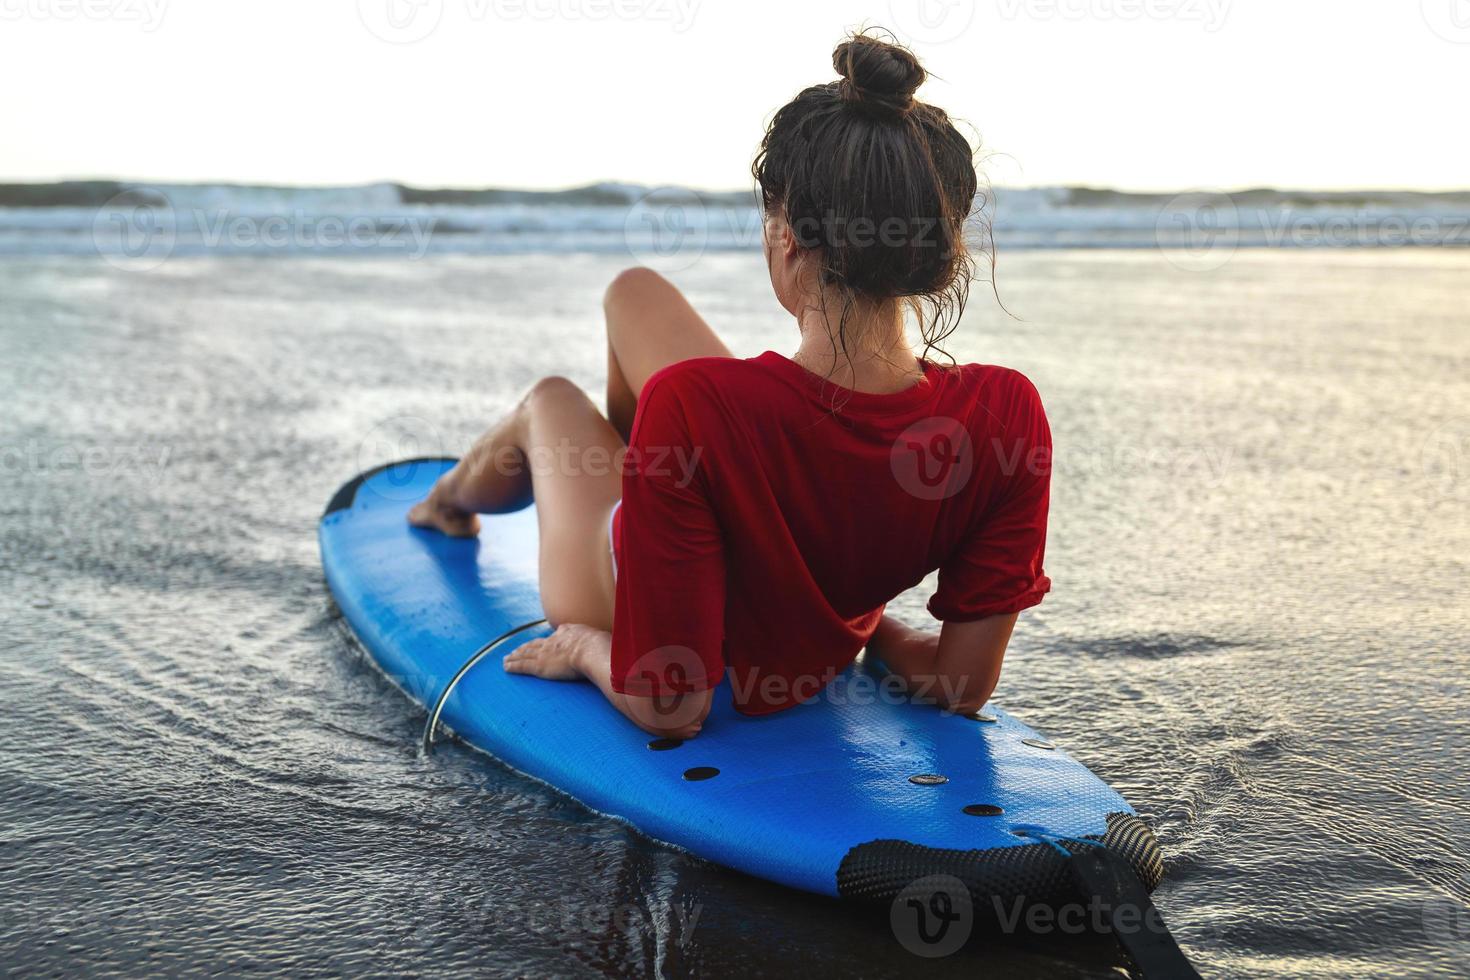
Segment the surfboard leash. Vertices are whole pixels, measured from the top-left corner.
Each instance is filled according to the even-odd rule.
[[[1145,887],[1126,859],[1098,840],[1049,834],[1036,830],[1027,830],[1022,833],[1052,847],[1064,857],[1074,882],[1092,907],[1105,914],[1108,931],[1124,949],[1141,975],[1148,980],[1202,980],[1194,968],[1168,929],[1161,914],[1153,904]],[[1062,843],[1084,845],[1078,850],[1069,850]]]
[[[439,695],[430,712],[423,733],[421,743],[422,750],[425,755],[431,754],[434,744],[434,736],[443,709],[450,695],[460,681],[477,663],[507,640],[525,631],[546,623],[547,619],[541,618],[513,627],[482,646],[462,665]]]

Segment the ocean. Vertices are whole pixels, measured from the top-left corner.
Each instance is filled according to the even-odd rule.
[[[749,200],[604,185],[561,199],[417,199],[395,185],[328,191],[51,185],[45,202],[0,196],[0,762],[0,968],[7,974],[760,975],[1115,976],[1123,961],[1109,942],[1071,936],[993,938],[942,961],[917,961],[875,922],[833,904],[737,875],[651,842],[458,744],[417,755],[422,714],[367,663],[346,634],[322,582],[314,526],[328,496],[350,474],[393,457],[458,453],[537,376],[563,373],[602,397],[601,292],[614,272],[636,261],[662,266],[741,355],[795,349],[796,330],[770,296],[758,248],[734,232]],[[994,288],[978,285],[949,353],[1022,369],[1042,391],[1057,443],[1046,603],[1022,615],[995,700],[1091,766],[1152,822],[1169,872],[1154,901],[1207,977],[1463,976],[1470,953],[1470,716],[1465,709],[1470,638],[1470,250],[1451,247],[1470,197],[1405,195],[1136,197],[1055,189],[996,195]],[[1326,237],[1259,240],[1283,216]],[[364,238],[336,247],[320,237],[359,218]],[[892,608],[922,623],[923,587]],[[1368,241],[1333,240],[1328,227],[1367,229]],[[456,230],[412,237],[431,217]],[[1401,223],[1425,241],[1385,239]],[[396,220],[405,246],[384,245]]]
[[[0,254],[102,254],[144,265],[167,257],[213,254],[363,254],[416,258],[429,254],[611,253],[651,263],[688,265],[707,252],[748,251],[760,245],[760,223],[753,191],[710,192],[687,188],[605,183],[561,191],[427,189],[395,184],[311,188],[215,184],[160,184],[94,180],[39,184],[0,184]],[[991,188],[982,193],[970,226],[975,243],[1010,250],[1072,248],[1168,248],[1209,264],[1226,251],[1244,247],[1437,247],[1470,245],[1470,191],[1425,192],[1385,191],[1312,192],[1251,189],[1230,192],[1195,190],[1177,194],[1137,193],[1083,187]]]

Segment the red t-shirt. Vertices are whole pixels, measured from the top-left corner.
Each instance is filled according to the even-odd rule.
[[[989,365],[940,366],[925,361],[923,381],[897,394],[870,394],[836,387],[779,354],[768,352],[752,359],[702,358],[676,363],[651,377],[641,393],[624,472],[622,504],[613,527],[617,572],[612,658],[613,689],[642,697],[712,688],[728,673],[736,706],[747,714],[765,714],[811,698],[865,647],[888,601],[939,568],[939,584],[927,607],[939,621],[972,620],[1035,606],[1051,586],[1043,571],[1051,460],[1050,430],[1036,388],[1019,372]]]

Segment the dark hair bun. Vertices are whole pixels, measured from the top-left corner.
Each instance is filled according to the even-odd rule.
[[[827,322],[835,342],[846,346],[850,303],[913,299],[902,307],[915,313],[925,345],[934,346],[958,325],[975,269],[965,231],[979,189],[973,149],[942,109],[913,98],[926,76],[915,55],[889,38],[862,34],[846,37],[832,54],[840,79],[807,86],[772,116],[752,166],[765,215],[783,217],[795,244],[805,251],[803,272],[822,287],[823,313],[828,295],[842,303]]]
[[[843,80],[839,84],[839,92],[845,101],[884,115],[903,116],[915,105],[914,94],[928,75],[913,53],[900,45],[858,33],[837,46],[833,53],[833,66]]]

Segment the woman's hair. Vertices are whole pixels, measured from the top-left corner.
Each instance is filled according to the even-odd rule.
[[[784,215],[799,245],[819,251],[821,282],[835,288],[844,301],[834,340],[846,350],[845,317],[854,300],[908,299],[918,314],[926,353],[954,330],[966,301],[974,266],[964,239],[965,224],[975,204],[977,181],[971,146],[944,111],[913,98],[927,73],[909,49],[865,34],[855,34],[836,47],[832,58],[839,80],[806,88],[772,117],[752,167],[766,213]]]

